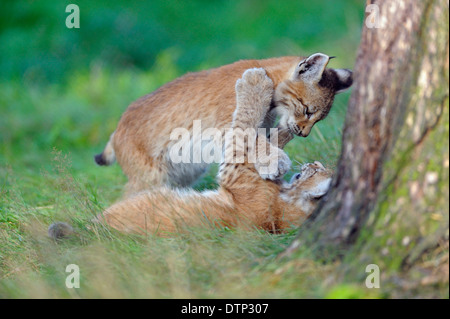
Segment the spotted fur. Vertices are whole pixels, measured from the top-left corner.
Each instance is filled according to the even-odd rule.
[[[330,57],[317,53],[307,58],[294,56],[259,60],[245,60],[210,70],[187,74],[163,86],[154,92],[143,97],[131,104],[122,116],[115,131],[111,137],[102,154],[96,155],[96,162],[100,165],[108,165],[117,160],[128,179],[126,190],[127,195],[164,185],[181,186],[188,186],[209,167],[207,163],[193,164],[189,163],[179,164],[172,163],[168,154],[174,142],[170,140],[170,134],[174,128],[186,128],[192,133],[193,120],[201,120],[203,130],[212,127],[220,129],[224,134],[225,128],[230,127],[236,103],[234,84],[242,75],[245,70],[252,68],[264,68],[274,85],[274,91],[269,110],[263,120],[262,127],[273,127],[276,116],[280,117],[279,126],[279,146],[283,146],[296,135],[306,137],[315,123],[323,119],[330,109],[335,95],[352,85],[352,72],[345,69],[332,69],[326,68]],[[265,178],[278,178],[276,173]]]
[[[206,226],[258,228],[273,232],[278,232],[292,225],[298,226],[313,210],[319,198],[326,193],[330,181],[331,173],[318,162],[304,165],[301,171],[288,183],[278,180],[262,179],[255,166],[246,159],[253,144],[249,136],[247,143],[236,145],[233,138],[225,139],[224,161],[220,164],[219,177],[220,188],[216,191],[197,192],[192,190],[171,189],[164,187],[151,191],[144,191],[112,205],[96,218],[96,222],[103,222],[120,231],[145,234],[149,233],[163,236],[182,231],[188,226]],[[241,129],[256,128],[262,125],[267,112],[269,111],[273,92],[273,83],[264,70],[260,68],[246,71],[236,84],[236,109],[233,116],[232,127]],[[243,163],[225,162],[227,152],[242,152],[244,156]],[[268,142],[265,136],[254,136],[266,148]],[[280,148],[279,152],[287,156]]]

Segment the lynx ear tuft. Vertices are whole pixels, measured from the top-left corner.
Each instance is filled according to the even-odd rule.
[[[292,76],[293,80],[309,82],[310,83],[315,83],[319,81],[322,77],[322,75],[330,59],[327,55],[320,53],[316,53],[301,61],[295,69],[294,73]]]

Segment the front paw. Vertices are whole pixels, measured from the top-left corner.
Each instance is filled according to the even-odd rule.
[[[254,165],[262,179],[277,180],[282,178],[290,169],[292,163],[287,154],[282,150],[276,147],[271,147],[269,155],[258,156],[257,163]]]
[[[279,126],[274,130],[273,131],[272,130],[269,138],[272,145],[276,146],[281,149],[285,149],[284,148],[288,142],[292,140],[294,137],[293,133],[287,128],[283,128]]]
[[[249,69],[244,72],[241,79],[237,80],[236,85],[236,91],[238,99],[247,104],[248,103],[269,107],[272,99],[273,91],[273,83],[271,79],[267,76],[266,71],[262,68],[252,68],[254,69]]]

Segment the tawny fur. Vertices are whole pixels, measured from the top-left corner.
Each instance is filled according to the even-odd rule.
[[[163,86],[154,92],[143,97],[131,104],[122,116],[103,153],[96,156],[96,161],[101,165],[110,165],[116,158],[128,179],[126,190],[127,195],[164,185],[181,186],[188,186],[206,170],[208,164],[173,164],[168,155],[170,148],[175,142],[170,140],[170,134],[176,128],[187,128],[192,134],[193,120],[201,120],[202,130],[213,127],[223,131],[230,126],[236,103],[234,84],[242,75],[245,70],[252,68],[263,68],[274,83],[275,92],[271,101],[271,106],[263,122],[263,127],[272,127],[276,117],[280,116],[279,127],[279,143],[282,147],[293,138],[293,134],[305,137],[309,134],[313,125],[327,115],[330,109],[335,95],[351,86],[352,82],[352,72],[345,69],[325,69],[330,57],[322,54],[315,54],[307,58],[294,56],[259,60],[245,60],[206,71],[187,74]]]
[[[255,227],[274,232],[278,232],[292,225],[298,226],[313,210],[318,199],[325,194],[329,186],[331,173],[318,162],[304,165],[301,174],[294,175],[291,183],[263,179],[253,164],[247,158],[251,143],[239,150],[233,139],[225,139],[225,159],[227,152],[243,151],[245,159],[244,163],[221,162],[218,176],[220,185],[217,191],[200,192],[180,190],[175,190],[164,187],[157,190],[141,192],[111,206],[96,218],[96,221],[105,223],[118,230],[131,233],[166,235],[181,231],[186,227],[211,225],[220,226],[251,228]],[[274,85],[263,69],[252,69],[245,72],[242,77],[236,84],[236,111],[233,115],[232,128],[237,129],[256,128],[261,125],[270,107]],[[268,143],[265,136],[257,136],[258,142]],[[279,149],[279,159],[284,159],[287,155]]]

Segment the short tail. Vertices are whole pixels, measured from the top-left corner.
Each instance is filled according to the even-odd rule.
[[[102,153],[95,155],[94,159],[97,164],[101,166],[108,166],[114,163],[116,158],[115,156],[115,152],[113,147],[113,143],[114,131],[111,135],[109,140],[104,149]]]
[[[61,239],[66,238],[74,234],[74,229],[68,224],[64,222],[56,222],[52,224],[51,224],[48,229],[48,234],[52,239],[57,240]]]

